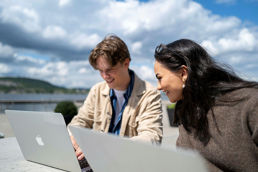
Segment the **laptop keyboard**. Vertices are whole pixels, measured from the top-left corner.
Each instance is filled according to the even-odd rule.
[[[85,160],[85,156],[83,159],[79,160],[78,159],[81,168],[82,170],[82,172],[93,172],[93,171],[90,166],[86,159]]]

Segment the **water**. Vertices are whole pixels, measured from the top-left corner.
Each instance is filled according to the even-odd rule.
[[[34,101],[58,101],[69,100],[74,101],[79,100],[83,100],[85,99],[87,95],[79,94],[0,94],[0,101],[5,101],[17,100]]]
[[[0,113],[5,113],[3,112],[7,109],[12,110],[18,110],[39,111],[54,111],[55,108],[58,102],[63,101],[70,101],[77,102],[76,105],[79,106],[85,99],[87,95],[79,94],[0,94],[0,102],[1,100],[0,107]]]
[[[38,111],[54,111],[55,108],[57,104],[57,102],[68,100],[70,101],[77,102],[76,105],[79,106],[82,104],[85,99],[87,95],[79,94],[0,94],[0,113],[3,114],[6,109],[13,110],[17,110]],[[168,100],[167,96],[163,93],[161,93],[161,96],[162,100]]]

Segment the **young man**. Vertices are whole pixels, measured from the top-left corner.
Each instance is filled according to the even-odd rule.
[[[162,112],[160,94],[157,90],[148,83],[142,80],[131,70],[129,68],[131,58],[126,44],[118,37],[114,35],[110,35],[105,38],[92,50],[89,59],[90,64],[97,70],[99,71],[101,76],[105,81],[97,84],[92,87],[84,103],[77,114],[73,119],[69,125],[73,125],[85,127],[104,132],[109,132],[121,136],[127,136],[135,140],[139,140],[148,141],[154,143],[160,143],[162,139]],[[79,160],[84,157],[72,135],[71,138]]]

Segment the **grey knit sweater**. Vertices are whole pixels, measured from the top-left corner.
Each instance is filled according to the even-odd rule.
[[[250,88],[244,88],[232,92],[218,98],[214,107],[214,113],[215,121],[210,110],[207,115],[209,126],[209,130],[211,137],[209,142],[205,147],[197,138],[193,138],[193,134],[187,133],[182,125],[179,126],[179,136],[177,142],[178,147],[188,148],[196,150],[207,160],[208,167],[210,171],[239,171],[258,172],[258,89]],[[234,100],[236,99],[242,99],[238,103],[234,102],[229,102],[225,103],[225,100]],[[217,128],[215,122],[216,120]]]

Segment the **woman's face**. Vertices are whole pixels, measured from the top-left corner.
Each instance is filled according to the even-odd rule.
[[[163,65],[157,61],[155,61],[154,68],[155,73],[158,80],[158,84],[157,89],[162,91],[165,92],[171,103],[172,102],[176,102],[182,99],[183,85],[186,80],[187,76],[187,71],[183,68],[181,69],[177,72],[173,72],[168,69]]]

